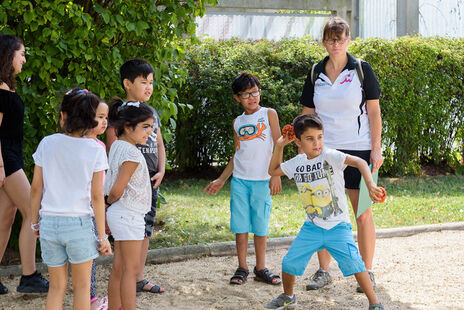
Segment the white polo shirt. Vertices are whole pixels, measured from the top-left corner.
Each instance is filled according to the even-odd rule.
[[[348,63],[333,83],[330,80],[325,73],[325,65],[329,58],[327,57],[317,64],[315,68],[316,77],[314,86],[311,81],[311,72],[308,74],[300,101],[303,105],[314,109],[323,122],[324,130],[324,145],[330,148],[342,150],[371,150],[371,136],[369,122],[366,107],[366,100],[370,100],[379,99],[380,93],[380,86],[374,73],[369,63],[362,61],[362,68],[364,75],[363,87],[361,87],[361,83],[356,71],[357,62],[355,58],[348,54]]]

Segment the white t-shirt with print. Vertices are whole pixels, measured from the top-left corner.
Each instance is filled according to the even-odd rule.
[[[256,181],[269,180],[270,178],[268,171],[273,148],[273,141],[268,116],[268,108],[262,107],[253,114],[243,114],[237,117],[234,122],[234,128],[238,141],[238,145],[234,155],[234,159],[233,176],[237,178]]]
[[[104,191],[105,195],[108,195],[116,180],[119,174],[122,164],[127,161],[135,162],[139,164],[131,177],[120,198],[117,202],[121,204],[128,209],[140,213],[145,214],[151,209],[151,188],[149,175],[147,165],[144,157],[136,146],[122,140],[116,140],[111,146],[109,154],[109,168],[106,175],[104,186]]]
[[[39,144],[36,152],[32,155],[36,165],[42,167],[43,179],[43,194],[41,203],[40,216],[57,216],[76,217],[89,215],[93,215],[93,210],[91,207],[91,182],[93,177],[93,173],[106,170],[108,166],[106,154],[104,150],[94,139],[74,137],[59,133],[44,137]]]
[[[341,222],[345,222],[350,223],[347,200],[345,194],[344,185],[343,170],[347,167],[344,163],[347,155],[336,150],[324,148],[320,155],[312,159],[308,159],[305,154],[301,154],[281,164],[280,167],[287,177],[294,180],[297,186],[301,196],[307,216],[305,221],[311,221],[316,225],[327,230],[332,228]]]

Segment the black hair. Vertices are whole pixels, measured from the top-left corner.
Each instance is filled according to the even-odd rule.
[[[302,134],[309,128],[314,128],[319,130],[323,130],[323,126],[322,121],[319,117],[319,116],[312,114],[307,114],[303,115],[300,115],[296,117],[293,121],[294,132],[296,137],[296,138],[300,139]]]
[[[60,107],[60,112],[63,112],[66,116],[63,122],[63,131],[66,133],[71,133],[82,130],[82,136],[86,135],[86,131],[95,127],[99,124],[95,119],[97,107],[103,100],[96,95],[86,90],[75,88],[65,94]]]
[[[16,51],[20,50],[21,46],[25,46],[22,40],[16,36],[0,34],[0,83],[4,83],[7,84],[11,91],[16,89],[16,83],[14,75],[13,61],[14,57]]]
[[[150,73],[154,73],[154,70],[151,64],[144,60],[136,58],[126,61],[120,68],[120,80],[122,88],[125,89],[123,81],[126,79],[133,83],[136,78],[141,76],[146,79]]]
[[[138,123],[143,122],[150,118],[154,119],[153,110],[147,105],[143,103],[136,102],[137,106],[131,104],[131,102],[127,103],[123,102],[123,100],[115,96],[110,102],[110,106],[108,118],[109,120],[110,126],[114,128],[118,137],[122,135],[126,126],[133,128],[135,128]]]
[[[232,84],[232,89],[234,94],[238,94],[240,92],[244,91],[253,87],[256,86],[260,89],[260,83],[257,77],[256,77],[251,74],[243,72],[238,75],[234,80]]]

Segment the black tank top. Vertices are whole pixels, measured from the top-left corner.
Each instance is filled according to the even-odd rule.
[[[6,90],[0,89],[0,113],[4,113],[0,127],[0,139],[7,139],[16,140],[22,143],[23,137],[24,106],[24,103],[16,92],[11,92]]]

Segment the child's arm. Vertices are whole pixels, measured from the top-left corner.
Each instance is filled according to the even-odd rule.
[[[108,153],[109,153],[112,143],[117,140],[116,132],[114,128],[112,127],[108,127],[106,131],[106,149]]]
[[[31,214],[32,212],[31,221],[32,224],[38,224],[39,218],[39,211],[41,207],[41,202],[43,194],[43,176],[42,167],[35,165],[34,170],[33,178],[31,186],[30,198]],[[34,234],[39,238],[39,231],[34,231]]]
[[[105,234],[105,205],[103,191],[103,177],[104,171],[93,172],[93,175],[91,185],[91,195],[92,205],[94,212],[98,235],[99,243],[99,247],[98,249],[102,255],[106,256],[111,254],[111,247],[107,237]]]
[[[206,192],[207,195],[213,194],[216,195],[219,190],[223,187],[228,178],[232,175],[233,169],[233,163],[234,159],[233,155],[228,164],[220,176],[215,180],[211,182],[204,188],[203,192]]]
[[[345,164],[354,167],[358,168],[361,173],[363,177],[369,192],[369,195],[374,202],[379,202],[381,197],[383,193],[381,189],[377,187],[372,177],[372,175],[368,165],[364,160],[356,156],[347,155],[345,160]]]
[[[268,109],[268,117],[271,131],[272,137],[274,144],[275,145],[281,134],[279,123],[278,115],[276,111],[273,109]],[[269,186],[271,191],[271,195],[276,195],[281,192],[281,188],[282,189],[280,176],[271,175],[271,180],[270,178]]]
[[[280,136],[282,137],[278,138],[275,144],[274,151],[272,155],[268,172],[271,176],[280,176],[278,177],[285,175],[285,174],[280,167],[281,162],[282,164],[283,156],[283,152],[284,146],[292,142],[294,140],[289,140],[287,136],[286,137]]]
[[[109,204],[111,204],[120,199],[129,181],[136,169],[139,164],[138,162],[129,161],[125,161],[121,166],[118,177],[109,192],[107,200]]]
[[[213,194],[216,195],[217,193],[223,186],[229,177],[232,175],[234,166],[234,156],[232,156],[223,172],[222,173],[217,179],[211,182],[204,188],[203,192],[206,192],[207,195]],[[234,129],[234,150],[237,150],[238,146],[238,138]],[[233,128],[235,120],[235,118],[232,125],[232,129]]]
[[[165,174],[165,166],[166,156],[165,149],[160,128],[158,128],[157,138],[158,154],[158,171],[151,179],[151,180],[156,182],[153,187],[154,189],[158,188],[162,181]]]

